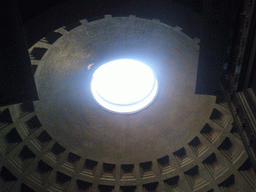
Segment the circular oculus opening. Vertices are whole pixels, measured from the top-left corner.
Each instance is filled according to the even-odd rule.
[[[122,113],[133,113],[143,109],[152,103],[156,95],[158,88],[158,83],[154,73],[153,72],[150,67],[143,63],[135,60],[127,59],[121,59],[119,60],[115,60],[102,65],[94,72],[93,77],[91,83],[91,89],[93,96],[97,102],[99,104],[104,108],[113,112]]]

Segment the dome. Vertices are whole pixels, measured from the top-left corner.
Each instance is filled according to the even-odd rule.
[[[190,37],[183,31],[181,27],[168,25],[156,19],[142,18],[133,15],[116,17],[106,14],[103,18],[98,18],[89,21],[83,18],[63,27],[57,28],[29,48],[32,65],[36,66],[34,75],[39,96],[39,100],[0,108],[7,121],[1,124],[1,157],[2,177],[8,190],[7,179],[2,175],[7,175],[12,182],[10,186],[29,191],[92,191],[107,192],[118,191],[122,192],[181,191],[221,191],[225,190],[236,191],[242,190],[251,191],[252,188],[244,178],[246,174],[242,171],[248,162],[248,157],[243,146],[242,140],[233,126],[233,119],[227,104],[221,96],[200,95],[195,93],[196,80],[199,50],[199,39]],[[97,89],[93,89],[93,81],[96,77],[97,70],[114,60],[123,60],[127,58],[145,63],[152,73],[153,80],[146,94],[135,103],[143,101],[146,96],[154,92],[152,98],[143,106],[141,110],[114,112],[99,101],[97,96],[108,103],[114,102]],[[130,103],[116,103],[120,105],[129,105]],[[133,69],[140,64],[135,63]],[[109,71],[110,76],[114,75]]]

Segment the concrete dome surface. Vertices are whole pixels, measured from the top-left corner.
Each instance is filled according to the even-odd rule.
[[[148,192],[155,191],[160,192],[183,191],[254,191],[255,176],[248,164],[248,158],[239,135],[233,126],[233,120],[227,104],[221,96],[200,95],[195,93],[199,46],[200,39],[187,36],[179,26],[172,27],[155,19],[140,18],[133,15],[125,17],[114,17],[105,14],[104,18],[91,21],[83,19],[60,28],[56,29],[29,48],[32,66],[35,66],[35,79],[39,97],[39,101],[24,103],[1,108],[2,114],[7,120],[0,124],[1,138],[0,148],[1,154],[0,164],[1,168],[0,186],[6,191],[51,191]],[[90,87],[94,72],[105,63],[115,60],[127,58],[137,60],[147,64],[154,71],[158,84],[158,92],[152,103],[145,108],[135,113],[125,114],[114,113],[103,108],[94,100]]]

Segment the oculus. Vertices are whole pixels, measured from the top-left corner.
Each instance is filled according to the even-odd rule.
[[[122,59],[118,60],[115,60],[102,65],[96,69],[93,75],[91,83],[91,91],[94,98],[100,106],[110,111],[118,113],[132,113],[137,112],[141,110],[150,105],[156,96],[158,89],[158,83],[155,75],[151,68],[142,62],[130,59]]]

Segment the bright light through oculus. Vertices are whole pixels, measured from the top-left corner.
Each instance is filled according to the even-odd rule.
[[[158,87],[156,78],[152,70],[145,64],[141,62],[135,60],[127,59],[122,59],[120,60],[116,60],[105,64],[101,66],[94,72],[92,81],[91,82],[91,90],[93,95],[97,102],[105,108],[111,111],[122,113],[130,113],[138,111],[146,107],[152,102],[156,95]]]

